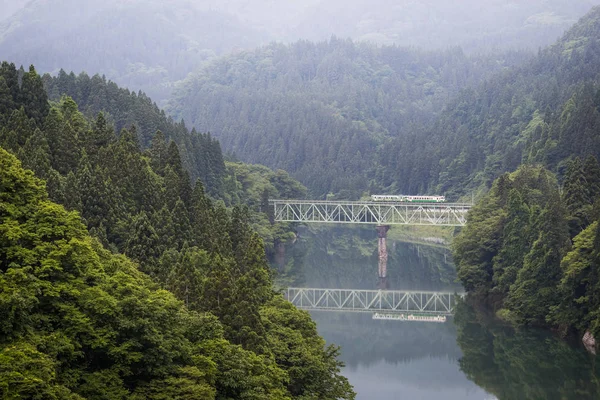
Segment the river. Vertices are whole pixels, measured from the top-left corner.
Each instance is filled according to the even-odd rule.
[[[311,313],[320,333],[328,342],[341,346],[341,360],[346,364],[343,372],[355,389],[358,400],[376,399],[387,400],[396,399],[499,400],[542,399],[600,399],[600,363],[579,345],[566,343],[547,332],[530,329],[515,330],[483,317],[470,306],[461,303],[456,314],[445,323],[391,321],[372,320],[372,314],[316,311]],[[295,251],[293,286],[354,289],[377,289],[381,284],[377,276],[377,243],[374,229],[321,227],[302,230]],[[384,284],[390,289],[409,290],[461,291],[455,281],[455,272],[448,249],[389,240],[388,278]]]

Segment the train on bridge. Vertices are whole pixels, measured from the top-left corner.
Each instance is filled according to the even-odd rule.
[[[445,203],[446,201],[445,196],[423,196],[401,195],[371,195],[371,200],[378,202],[386,201],[397,202],[420,203]]]

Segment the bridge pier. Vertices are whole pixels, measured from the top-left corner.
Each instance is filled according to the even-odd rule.
[[[390,228],[390,225],[379,225],[376,227],[378,235],[378,250],[379,260],[378,271],[380,284],[385,283],[387,276],[387,261],[388,257],[387,246],[387,233]]]

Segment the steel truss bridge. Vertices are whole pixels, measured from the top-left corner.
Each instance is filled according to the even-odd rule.
[[[372,290],[331,289],[312,288],[288,288],[284,294],[287,299],[298,308],[307,310],[369,312],[400,313],[413,313],[439,315],[453,315],[457,297],[463,297],[463,293],[416,291]]]
[[[274,215],[275,221],[286,222],[368,224],[383,225],[424,225],[447,226],[464,226],[466,222],[466,216],[472,205],[464,203],[417,203],[395,202],[354,201],[321,201],[299,200],[269,200],[274,208]]]

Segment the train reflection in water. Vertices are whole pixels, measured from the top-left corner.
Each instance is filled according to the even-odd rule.
[[[405,321],[428,322],[444,323],[447,321],[447,317],[444,315],[418,314],[408,314],[400,313],[402,314],[392,313],[374,313],[372,318],[375,320],[388,320]]]

